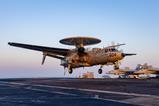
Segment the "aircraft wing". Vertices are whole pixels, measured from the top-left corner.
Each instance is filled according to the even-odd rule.
[[[69,52],[70,50],[69,49],[55,48],[49,47],[39,46],[26,44],[16,43],[10,42],[8,43],[11,47],[12,46],[23,48],[37,51],[46,52],[53,53],[59,55],[66,56]]]

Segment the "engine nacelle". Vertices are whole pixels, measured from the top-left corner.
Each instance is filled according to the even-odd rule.
[[[79,49],[78,47],[78,52],[80,53],[84,53],[85,52],[85,48],[84,47],[80,47]]]

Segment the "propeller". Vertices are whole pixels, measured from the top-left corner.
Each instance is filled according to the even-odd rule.
[[[43,55],[42,64],[43,65],[45,61],[46,57],[47,56]]]
[[[119,49],[119,46],[115,47],[118,49]],[[120,45],[118,42],[117,45]]]
[[[44,53],[43,55],[42,62],[42,66],[44,63],[47,55]]]
[[[120,46],[125,45],[124,43],[122,44],[117,43],[116,45],[112,40],[111,45],[112,46],[107,46],[111,48],[116,48],[118,50]],[[119,50],[122,54],[123,57],[128,56],[137,55],[133,53],[124,53],[122,49],[120,50]]]
[[[118,48],[116,49],[120,48],[118,47],[126,44],[118,44],[120,43],[115,44],[114,42],[111,42],[111,46],[109,46],[107,47],[114,48]]]
[[[120,52],[123,53],[123,49],[121,49]]]
[[[114,46],[115,44],[114,40],[113,42],[112,40],[111,45]]]

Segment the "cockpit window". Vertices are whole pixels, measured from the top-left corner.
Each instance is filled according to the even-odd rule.
[[[116,49],[114,48],[112,48],[111,51],[116,51]]]
[[[105,52],[108,52],[108,49],[105,49]]]
[[[113,51],[118,51],[114,48],[109,48],[104,50],[106,51],[104,52]]]

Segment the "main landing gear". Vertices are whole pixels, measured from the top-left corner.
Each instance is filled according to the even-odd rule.
[[[71,66],[69,64],[68,66],[68,70],[69,74],[72,74],[73,72],[73,70]]]
[[[72,74],[73,72],[72,68],[68,70],[69,74]]]

